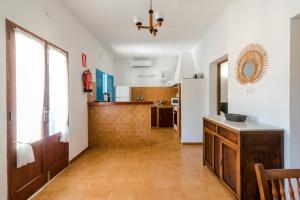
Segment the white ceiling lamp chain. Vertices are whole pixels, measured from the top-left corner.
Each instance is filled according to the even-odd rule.
[[[158,12],[158,11],[154,13],[152,6],[152,0],[150,0],[149,20],[149,26],[145,26],[143,25],[141,20],[136,16],[135,15],[133,19],[136,26],[137,26],[138,30],[143,29],[147,29],[151,32],[149,33],[153,34],[155,37],[158,31],[158,28],[161,27],[162,24],[164,20],[163,17],[162,13]],[[154,23],[154,18],[156,19],[157,23]]]

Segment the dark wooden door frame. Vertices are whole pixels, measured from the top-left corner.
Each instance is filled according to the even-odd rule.
[[[28,195],[32,193],[33,191],[37,191],[42,185],[46,183],[46,157],[45,138],[43,137],[38,141],[32,144],[33,150],[36,146],[37,152],[35,149],[34,151],[38,156],[37,160],[39,160],[39,165],[29,164],[32,166],[28,166],[36,172],[36,174],[31,174],[30,178],[25,176],[16,176],[15,172],[19,173],[19,175],[28,169],[24,168],[16,169],[15,163],[16,157],[16,151],[15,146],[17,142],[15,132],[16,134],[16,106],[15,108],[16,102],[15,96],[16,92],[16,64],[15,43],[15,39],[14,28],[20,28],[10,21],[6,20],[6,44],[7,52],[6,56],[7,66],[7,128],[7,162],[8,184],[8,199],[24,199],[29,197]],[[18,182],[16,177],[19,177],[19,183],[25,182],[25,185],[21,187],[18,186]],[[41,115],[41,126],[43,129],[43,135],[45,126]]]
[[[15,82],[16,81],[14,76],[15,70],[15,43],[14,37],[13,30],[17,28],[34,37],[44,42],[45,42],[45,87],[45,99],[44,103],[44,107],[49,108],[49,99],[46,95],[49,94],[48,88],[49,84],[48,71],[48,47],[51,46],[56,48],[65,53],[67,58],[67,67],[69,63],[68,52],[61,48],[44,39],[22,27],[7,19],[5,22],[6,26],[6,70],[7,84],[6,88],[7,98],[7,171],[8,195],[8,199],[12,199],[12,190],[11,186],[12,182],[12,165],[14,162],[12,156],[12,145],[16,143],[15,138],[13,138],[12,120],[14,117],[12,112],[14,103],[14,99],[12,97],[15,92],[14,88],[16,87]],[[44,160],[43,161],[43,166],[45,173],[45,184],[47,181],[47,175],[46,173],[48,169],[47,162],[47,158],[46,147],[47,143],[48,131],[48,120],[43,123],[44,131],[43,140],[44,144],[42,149],[43,149]],[[64,159],[64,164],[60,164],[58,168],[57,166],[55,169],[52,177],[48,178],[48,180],[58,173],[57,170],[59,168],[64,167],[69,163],[68,154]],[[69,146],[67,142],[64,147],[67,148],[66,153],[69,154],[68,150]],[[28,191],[31,193],[33,191]]]
[[[226,62],[228,62],[228,58],[225,59],[217,63],[217,114],[219,115],[221,114],[220,109],[221,111],[221,105],[220,107],[221,103],[221,65]]]

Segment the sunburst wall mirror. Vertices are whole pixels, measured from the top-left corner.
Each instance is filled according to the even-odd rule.
[[[241,53],[237,61],[236,73],[236,77],[240,84],[254,83],[258,82],[263,76],[268,68],[268,56],[266,50],[259,44],[249,44]]]

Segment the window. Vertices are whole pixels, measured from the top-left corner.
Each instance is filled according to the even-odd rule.
[[[15,32],[15,41],[16,63],[16,116],[17,142],[20,144],[30,144],[42,139],[42,130],[44,99],[45,77],[45,43],[18,29]]]
[[[108,74],[101,71],[102,70],[96,69],[96,87],[97,100],[99,101],[103,101],[104,99],[104,93],[109,93],[111,98],[111,101],[114,101],[114,76]]]
[[[54,47],[50,46],[48,49],[49,69],[49,134],[50,136],[58,133],[62,133],[62,139],[68,132],[68,76],[67,59],[67,54]]]

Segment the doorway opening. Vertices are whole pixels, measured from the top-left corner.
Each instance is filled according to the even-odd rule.
[[[222,113],[227,114],[228,112],[228,61],[227,59],[223,61],[218,63],[217,68],[217,114],[219,115]]]
[[[209,115],[219,115],[222,113],[227,113],[228,111],[228,60],[228,56],[227,54],[212,62],[209,66]]]

